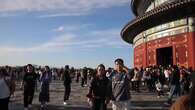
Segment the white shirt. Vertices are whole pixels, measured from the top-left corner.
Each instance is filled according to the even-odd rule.
[[[0,80],[0,90],[1,88],[0,93],[0,99],[2,99],[6,98],[10,96],[10,91],[8,86],[3,78],[1,79]]]
[[[166,78],[169,78],[169,75],[168,70],[165,70],[164,73]]]

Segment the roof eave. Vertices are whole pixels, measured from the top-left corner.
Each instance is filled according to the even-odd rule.
[[[149,28],[159,25],[164,22],[169,22],[171,21],[167,19],[163,19],[164,14],[166,14],[166,12],[170,14],[171,15],[171,13],[173,12],[168,9],[166,9],[169,6],[164,5],[163,8],[164,7],[165,9],[161,8],[162,7],[157,8],[163,10],[162,11],[162,12],[156,9],[155,11],[155,9],[150,11],[146,13],[142,16],[139,16],[135,19],[130,22],[126,25],[125,26],[122,30],[121,32],[121,36],[123,40],[131,44],[133,44],[133,40],[136,35],[137,35],[135,31],[131,31],[131,29],[133,30],[140,29],[136,27],[138,27],[141,25],[139,24],[144,25],[143,23],[146,23],[146,21],[148,22],[147,20],[151,18],[151,19],[157,19],[155,18],[158,14],[162,18],[160,22],[156,22],[155,24],[151,23],[149,24],[152,24],[144,29],[147,30]],[[170,15],[170,19],[174,20],[174,19],[178,19],[184,17],[186,17],[193,14],[193,11],[192,10],[195,9],[195,0],[185,0],[185,2],[181,3],[180,4],[180,5],[184,5],[185,3],[185,6],[182,6],[185,8],[184,13],[180,13],[179,11],[178,16],[171,16]],[[170,6],[170,7],[173,8],[173,11],[178,10],[177,7],[174,9],[174,7]],[[190,11],[189,10],[190,6],[192,8],[194,8]],[[173,6],[177,6],[175,5],[177,4],[173,3]],[[132,37],[127,37],[127,36],[131,36]],[[155,20],[153,20],[154,23]],[[144,31],[143,28],[142,31]],[[191,3],[193,4],[190,4]]]

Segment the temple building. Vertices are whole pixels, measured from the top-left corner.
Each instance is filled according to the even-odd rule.
[[[134,51],[134,66],[139,68],[142,67],[146,67],[156,65],[168,66],[169,65],[175,65],[184,66],[188,68],[191,67],[195,70],[195,10],[195,0],[131,0],[131,7],[134,14],[136,18],[131,21],[122,29],[121,34],[123,40],[133,45]]]

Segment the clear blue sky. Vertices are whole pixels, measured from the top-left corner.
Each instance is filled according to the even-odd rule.
[[[132,67],[133,63],[133,51],[132,46],[121,39],[120,32],[124,25],[134,17],[131,11],[130,4],[130,0],[13,0],[2,0],[0,6],[0,65],[23,65],[30,63],[39,65],[62,66],[66,64],[77,67],[85,67],[83,66],[95,67],[99,64],[102,63],[107,66],[113,66],[113,61],[119,57],[124,59],[125,63],[128,67]]]

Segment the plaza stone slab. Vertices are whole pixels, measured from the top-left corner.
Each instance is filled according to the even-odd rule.
[[[64,90],[63,83],[60,81],[53,81],[50,86],[50,102],[48,103],[47,110],[90,110],[90,107],[88,103],[87,102],[87,98],[85,97],[87,93],[88,87],[82,87],[81,88],[80,83],[72,83],[72,88],[69,103],[68,101],[68,105],[64,106],[63,103],[63,98]],[[141,93],[139,93],[131,92],[132,96],[132,110],[168,110],[168,107],[164,106],[164,104],[162,104],[166,101],[166,97],[160,98],[161,99],[156,98],[156,94],[154,93],[143,92],[145,91],[143,89]],[[15,95],[12,99],[11,97],[11,101],[9,105],[10,110],[23,110],[23,94],[22,90],[18,89],[19,88],[19,84],[16,89]],[[40,104],[38,100],[39,92],[38,90],[37,90],[34,97],[32,109],[31,107],[29,110],[40,110]],[[108,105],[109,110],[113,110],[111,108],[111,104]]]

